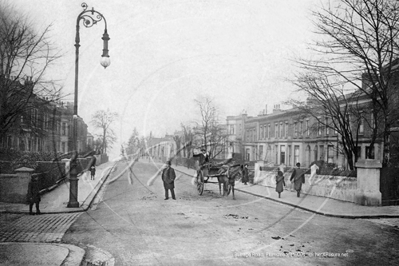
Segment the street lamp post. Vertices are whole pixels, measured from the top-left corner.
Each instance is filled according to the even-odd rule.
[[[77,165],[78,150],[77,139],[78,126],[77,122],[78,116],[78,83],[79,61],[79,56],[80,38],[79,33],[80,25],[79,27],[80,21],[83,21],[83,26],[89,28],[96,24],[100,21],[104,19],[105,27],[104,32],[102,37],[103,43],[103,55],[102,53],[100,64],[105,68],[110,65],[110,61],[108,53],[108,41],[110,40],[109,36],[107,32],[107,25],[105,17],[100,13],[92,8],[91,10],[87,10],[88,7],[86,3],[81,4],[83,11],[77,16],[76,30],[75,45],[74,45],[76,49],[75,54],[75,76],[74,99],[73,127],[73,138],[72,142],[73,146],[73,154],[71,158],[70,165],[70,192],[69,201],[67,207],[70,208],[79,208],[78,195],[78,180],[77,176],[78,172]]]

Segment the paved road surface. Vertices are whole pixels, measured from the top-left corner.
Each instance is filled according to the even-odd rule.
[[[146,186],[146,181],[157,171],[155,166],[145,163],[136,163],[132,169],[126,169],[126,163],[120,162],[110,178],[116,181],[106,186],[102,202],[98,204],[96,209],[82,214],[70,228],[62,239],[64,243],[74,244],[82,247],[92,245],[109,252],[116,258],[116,265],[299,265],[399,265],[399,256],[396,248],[399,241],[399,233],[393,219],[388,225],[383,220],[378,221],[331,218],[293,209],[287,206],[246,194],[237,192],[235,201],[230,197],[226,198],[219,196],[217,185],[207,184],[203,196],[198,196],[189,176],[182,176],[176,182],[176,201],[163,199],[163,189],[160,176],[151,187]]]

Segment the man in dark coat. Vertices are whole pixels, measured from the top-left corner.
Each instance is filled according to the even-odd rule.
[[[29,204],[29,214],[32,215],[33,215],[32,209],[34,204],[35,204],[36,210],[36,214],[40,214],[41,213],[39,209],[39,203],[41,199],[40,196],[40,189],[37,175],[33,176],[32,176],[31,180],[28,186],[27,200]]]
[[[167,166],[163,169],[162,174],[162,178],[165,191],[165,200],[168,200],[168,190],[172,191],[171,192],[172,199],[176,200],[174,190],[174,181],[176,177],[174,169],[171,166],[171,160],[167,161]]]
[[[249,175],[248,164],[245,164],[243,168],[242,177],[242,183],[244,183],[244,185],[247,185],[247,182],[249,182]]]
[[[300,169],[300,163],[298,163],[296,164],[297,168],[293,170],[290,180],[292,182],[294,182],[294,188],[297,192],[297,197],[300,197],[300,193],[301,189],[303,183],[305,183],[305,178],[304,173],[305,175],[305,171]]]

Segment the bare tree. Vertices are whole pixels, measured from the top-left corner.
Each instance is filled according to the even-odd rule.
[[[0,139],[4,137],[9,130],[15,126],[16,120],[23,116],[29,115],[31,110],[43,104],[58,100],[60,96],[60,90],[53,81],[45,81],[44,76],[45,72],[54,61],[60,57],[54,45],[50,40],[48,36],[50,32],[50,25],[41,31],[36,31],[25,17],[18,13],[16,9],[4,2],[0,2]]]
[[[133,132],[128,141],[127,148],[126,147],[127,153],[128,154],[134,154],[140,147],[141,142],[140,141],[139,134],[136,128],[134,128]]]
[[[396,75],[395,70],[398,64],[395,60],[398,54],[399,12],[399,2],[386,0],[330,0],[328,4],[312,12],[317,34],[321,37],[309,47],[320,56],[313,60],[297,60],[307,76],[306,72],[324,74],[329,80],[336,80],[328,85],[333,87],[348,84],[365,95],[370,99],[373,118],[368,117],[367,122],[373,120],[372,129],[374,139],[381,137],[384,143],[383,165],[387,165],[389,160],[389,141],[391,126],[397,119],[397,114],[392,101],[392,85]]]
[[[226,131],[218,121],[218,115],[216,106],[213,103],[212,99],[207,96],[202,96],[195,100],[199,108],[201,117],[200,121],[196,123],[195,132],[194,134],[198,137],[194,140],[200,141],[195,145],[204,147],[208,151],[210,152],[211,158],[215,158],[218,155],[223,152],[226,145],[227,137]]]
[[[294,83],[301,91],[306,92],[309,96],[306,102],[298,100],[292,100],[291,103],[300,110],[301,115],[305,117],[312,117],[314,122],[308,129],[315,132],[322,130],[329,130],[336,132],[340,146],[335,148],[341,149],[347,160],[350,169],[353,170],[358,156],[359,131],[363,121],[367,118],[369,104],[363,105],[359,105],[360,99],[364,95],[358,92],[348,93],[341,87],[333,86],[326,76],[322,74],[309,74],[299,76]],[[375,139],[371,139],[373,146]]]
[[[117,120],[119,116],[117,112],[111,112],[108,108],[107,111],[101,110],[96,111],[94,115],[92,117],[91,124],[95,127],[101,130],[102,130],[102,134],[100,134],[102,141],[102,150],[101,148],[102,153],[106,153],[107,152],[107,148],[111,148],[113,143],[115,143],[116,139],[115,134],[111,127],[111,124]]]
[[[178,135],[173,135],[173,140],[175,141],[176,145],[176,150],[177,154],[176,152],[175,156],[179,157],[181,156],[180,151],[181,153],[181,145],[182,137]]]
[[[185,154],[188,158],[190,156],[192,147],[192,143],[194,138],[194,134],[192,129],[190,126],[182,124],[181,122],[181,126],[183,130],[184,138],[184,143],[185,141],[184,148]],[[188,144],[189,144],[191,145],[187,145]]]

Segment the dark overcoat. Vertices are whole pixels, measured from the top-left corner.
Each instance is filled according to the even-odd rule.
[[[93,165],[90,169],[91,175],[95,175],[96,171],[96,169]]]
[[[249,172],[248,168],[244,167],[243,169],[242,176],[242,182],[245,183],[249,182]]]
[[[304,170],[297,168],[296,170],[295,168],[291,176],[290,181],[292,182],[293,180],[294,184],[294,189],[297,191],[301,191],[302,185],[304,182],[305,184],[305,174],[306,170]]]
[[[174,181],[176,177],[174,169],[172,167],[168,166],[162,172],[162,178],[165,190],[166,189],[174,189]]]
[[[279,170],[277,173],[276,178],[276,192],[280,193],[285,189],[283,188],[285,185],[284,176],[283,172]]]
[[[37,180],[33,180],[29,182],[28,188],[27,199],[28,203],[36,203],[40,202],[41,198],[40,197],[40,190],[39,183]]]

